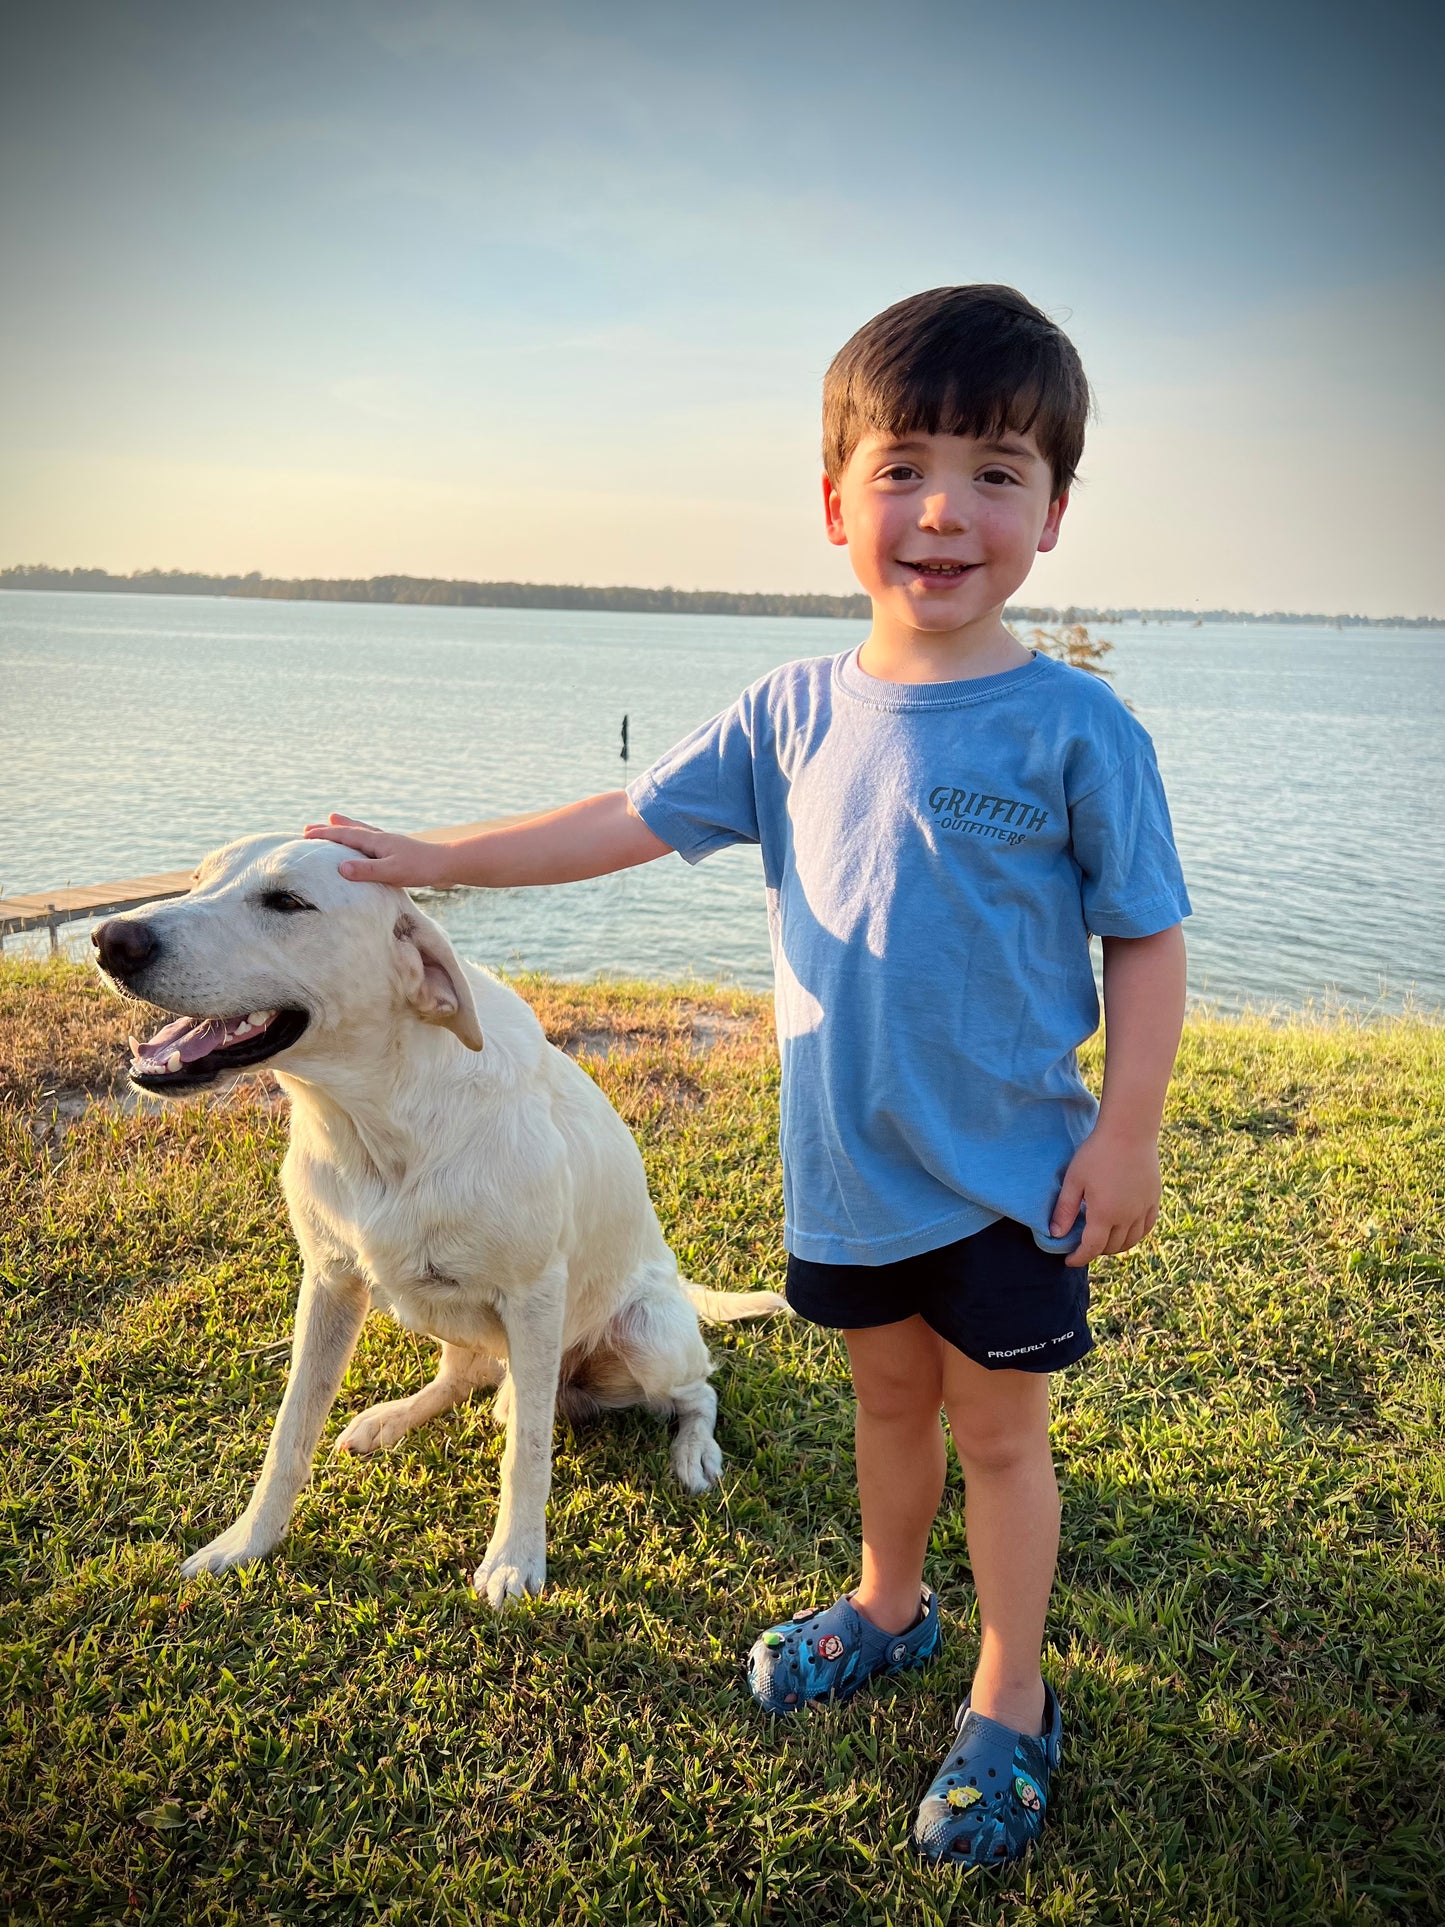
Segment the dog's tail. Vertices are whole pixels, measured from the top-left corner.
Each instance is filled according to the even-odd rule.
[[[772,1291],[758,1291],[741,1293],[712,1291],[696,1285],[684,1279],[681,1283],[684,1292],[702,1320],[715,1323],[733,1322],[780,1312],[791,1315],[791,1308],[784,1297]]]

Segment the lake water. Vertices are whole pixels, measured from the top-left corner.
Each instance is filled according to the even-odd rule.
[[[0,895],[185,867],[208,849],[248,831],[297,828],[334,807],[397,829],[426,827],[545,807],[618,785],[776,663],[841,650],[863,637],[863,623],[0,592]],[[1188,923],[1192,993],[1226,1008],[1339,1000],[1367,1007],[1445,1006],[1445,632],[1312,626],[1125,624],[1096,630],[1114,641],[1113,680],[1155,739],[1196,915]],[[431,905],[469,957],[569,976],[701,977],[763,987],[772,981],[757,852],[735,848],[693,869],[674,857],[608,878],[546,890],[458,893]],[[631,762],[618,760],[622,714],[630,716]]]

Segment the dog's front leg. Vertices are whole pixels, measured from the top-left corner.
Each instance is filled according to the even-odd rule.
[[[369,1306],[370,1294],[360,1279],[345,1273],[320,1275],[306,1267],[299,1296],[289,1378],[257,1484],[248,1505],[232,1526],[184,1562],[181,1573],[188,1578],[261,1559],[279,1543],[287,1528],[297,1497],[309,1478],[320,1433],[337,1394]]]
[[[565,1313],[567,1281],[566,1259],[559,1254],[533,1286],[499,1307],[508,1339],[511,1392],[496,1525],[484,1559],[474,1575],[473,1586],[497,1608],[510,1598],[541,1591],[546,1577],[546,1506],[550,1482],[553,1432]]]

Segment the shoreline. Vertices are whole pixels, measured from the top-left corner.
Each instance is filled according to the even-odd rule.
[[[119,576],[99,569],[56,569],[43,564],[0,567],[0,592],[131,594],[239,599],[341,602],[380,605],[533,609],[555,611],[819,619],[866,620],[871,606],[862,594],[740,592],[623,585],[550,584],[384,575],[367,578],[268,578],[255,571],[242,575],[215,575],[197,572],[147,570]],[[1005,609],[1006,621],[1036,624],[1301,624],[1336,628],[1445,629],[1445,616],[1373,616],[1341,612],[1242,611],[1225,609],[1011,605]]]
[[[1445,1027],[1445,1003],[1429,1003],[1408,993],[1392,1003],[1383,995],[1368,999],[1323,994],[1299,1004],[1249,999],[1232,1006],[1207,993],[1187,995],[1186,1024],[1201,1026],[1256,1026],[1274,1033],[1326,1031],[1350,1028],[1367,1034],[1399,1025],[1435,1030]],[[481,958],[464,955],[464,959],[510,982],[544,983],[575,994],[619,992],[694,998],[761,1000],[772,1007],[772,985],[703,977],[650,978],[623,971],[600,969],[583,978],[529,965],[490,963]],[[89,934],[71,923],[52,947],[44,923],[0,941],[0,970],[55,965],[89,967]]]

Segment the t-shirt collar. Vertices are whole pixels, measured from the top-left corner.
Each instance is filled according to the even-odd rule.
[[[1032,661],[989,676],[930,683],[899,683],[870,676],[858,663],[861,644],[834,659],[834,681],[847,696],[876,708],[891,711],[952,708],[985,701],[1007,694],[1038,676],[1048,659],[1034,652]]]

